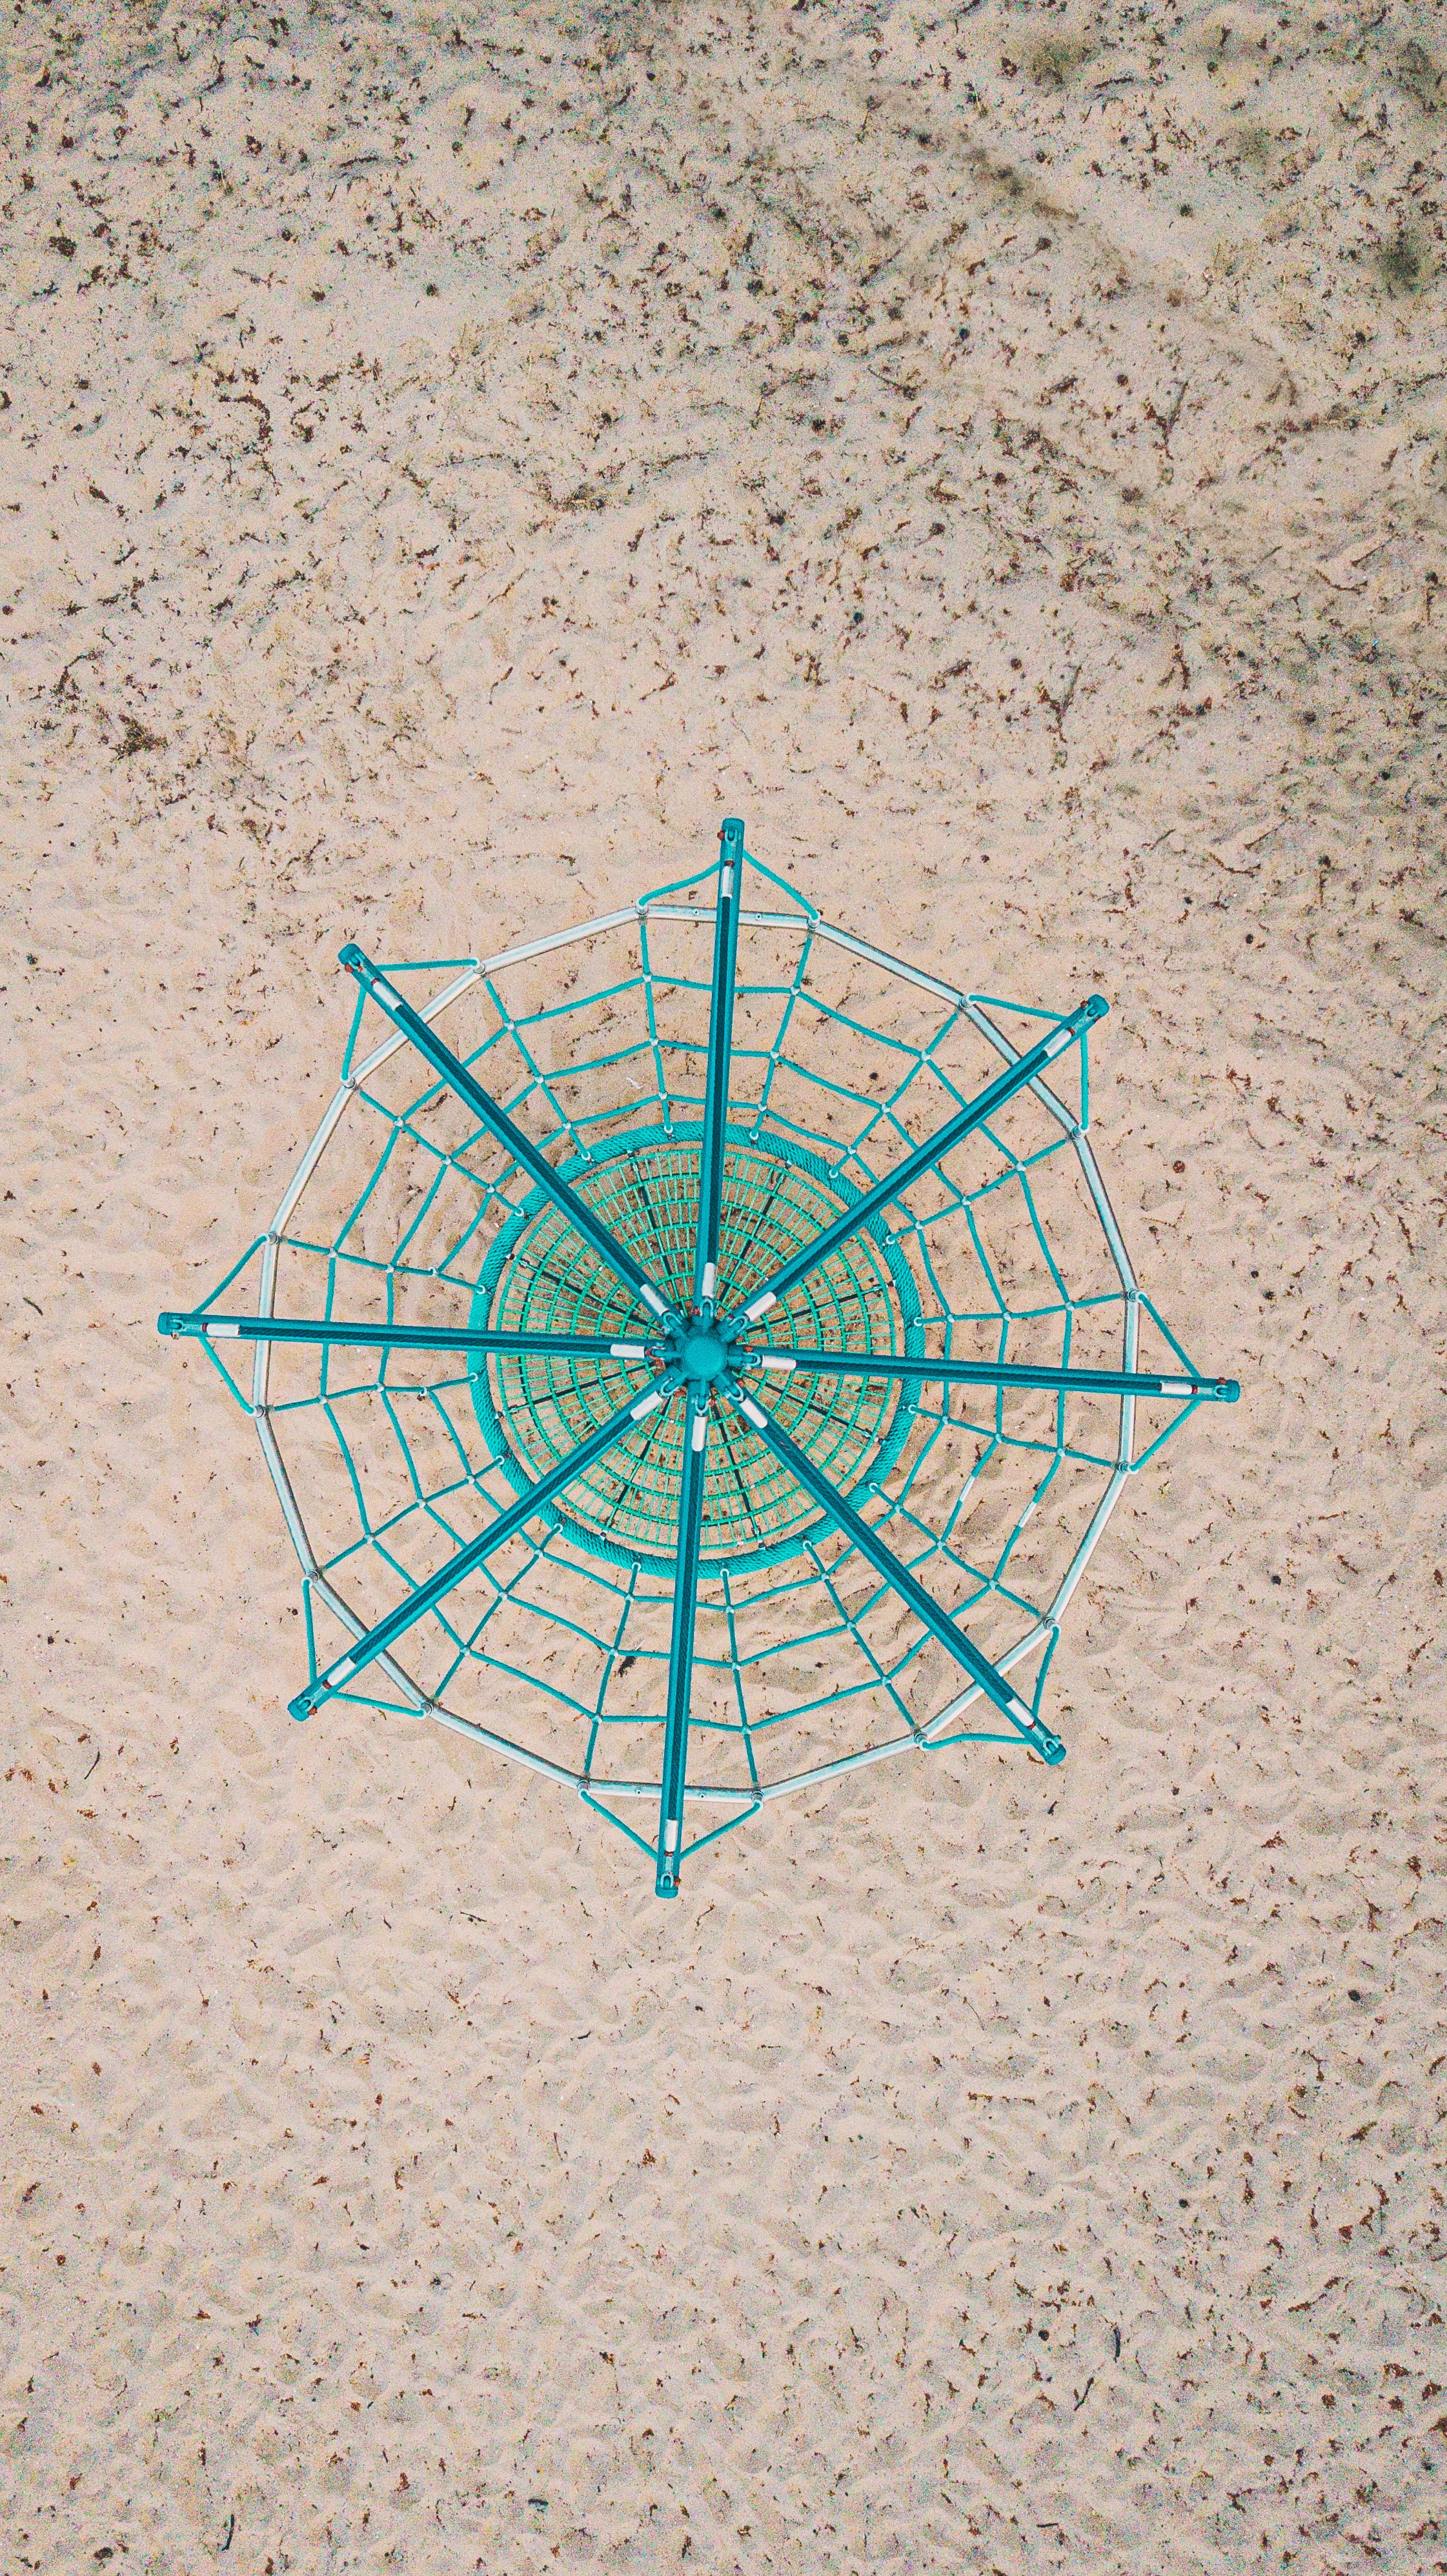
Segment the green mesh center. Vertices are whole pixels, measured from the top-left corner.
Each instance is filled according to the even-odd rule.
[[[648,1324],[625,1288],[541,1190],[498,1235],[479,1279],[471,1312],[474,1327],[637,1339]],[[649,1128],[561,1166],[567,1178],[675,1306],[691,1299],[702,1158],[698,1130]],[[725,1161],[719,1304],[735,1310],[799,1247],[817,1238],[858,1195],[820,1157],[782,1139],[750,1140],[730,1134]],[[483,1433],[519,1489],[535,1481],[652,1377],[642,1362],[553,1361],[529,1355],[482,1359],[472,1370],[474,1400]],[[919,1299],[900,1244],[878,1219],[835,1251],[773,1310],[751,1340],[775,1346],[902,1354],[923,1349]],[[674,1565],[685,1415],[677,1400],[576,1479],[554,1517],[565,1534],[616,1564]],[[816,1506],[727,1401],[713,1406],[703,1513],[703,1564],[715,1569],[776,1562],[795,1555],[822,1523]],[[800,1371],[788,1378],[748,1378],[779,1423],[846,1495],[881,1478],[902,1447],[915,1411],[917,1388]]]

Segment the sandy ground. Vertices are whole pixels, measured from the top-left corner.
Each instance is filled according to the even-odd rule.
[[[12,791],[7,927],[9,1454],[0,2569],[573,2569],[1351,2572],[1447,2567],[1440,2103],[1443,931],[1428,881],[1440,835],[1447,393],[1440,183],[1447,49],[1431,9],[910,10],[124,8],[16,10],[5,77],[4,640]],[[349,1009],[335,947],[464,954],[599,910],[689,865],[729,809],[832,917],[954,978],[1063,1002],[1096,982],[1111,998],[1094,1134],[1143,1277],[1200,1356],[1245,1382],[1235,1414],[1201,1414],[1112,1526],[1055,1662],[1062,1773],[986,1756],[883,1772],[769,1815],[719,1849],[672,1908],[578,1806],[422,1726],[332,1714],[294,1729],[298,1578],[252,1438],[200,1356],[153,1334],[262,1224],[333,1079]]]

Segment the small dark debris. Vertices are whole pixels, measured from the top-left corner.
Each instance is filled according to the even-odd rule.
[[[1427,114],[1435,114],[1443,104],[1444,76],[1440,67],[1420,43],[1411,38],[1402,48],[1397,58],[1396,75],[1399,83]]]
[[[164,738],[157,736],[135,718],[127,716],[124,720],[123,736],[117,753],[118,760],[124,760],[143,750],[157,750],[164,747]]]
[[[1424,250],[1412,235],[1404,230],[1378,252],[1378,269],[1384,284],[1391,292],[1414,293],[1427,283],[1429,264]]]

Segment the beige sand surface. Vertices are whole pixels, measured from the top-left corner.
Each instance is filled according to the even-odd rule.
[[[1409,2571],[1446,2566],[1441,2091],[1442,925],[1427,880],[1440,841],[1447,388],[1440,197],[1447,39],[1433,9],[928,9],[83,7],[16,8],[5,80],[4,653],[13,757],[6,963],[9,1492],[0,2570],[540,2570]],[[698,1867],[673,1908],[579,1807],[416,1722],[283,1715],[301,1671],[296,1572],[251,1435],[199,1354],[153,1335],[264,1221],[335,1074],[349,1001],[335,947],[465,954],[627,899],[691,862],[729,809],[832,917],[952,977],[1053,1000],[1109,993],[1094,1131],[1141,1274],[1197,1352],[1246,1382],[1235,1414],[1201,1414],[1113,1524],[1054,1666],[1063,1773],[989,1755],[884,1771],[765,1817]]]

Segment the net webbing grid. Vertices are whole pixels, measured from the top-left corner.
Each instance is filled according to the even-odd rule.
[[[361,994],[339,1090],[259,1252],[258,1313],[431,1322],[622,1343],[605,1357],[256,1345],[249,1399],[303,1569],[312,1671],[431,1576],[652,1379],[631,1291],[559,1207],[395,1035],[378,1036]],[[686,1850],[768,1798],[907,1748],[1010,1739],[994,1709],[737,1411],[717,1407],[705,1467],[692,1723],[699,1759],[686,1794],[733,1809]],[[340,1695],[380,1709],[421,1708],[605,1799],[654,1795],[688,1413],[670,1401],[588,1465]],[[1011,1066],[1058,1016],[956,992],[798,911],[744,911],[723,1163],[719,1306],[738,1307],[970,1100],[984,1063]],[[1194,1406],[799,1368],[758,1382],[773,1417],[1037,1709],[1064,1608],[1131,1472]],[[1085,1036],[1073,1100],[1040,1078],[780,1297],[766,1335],[779,1352],[1139,1368],[1143,1325],[1173,1368],[1191,1365],[1137,1286],[1086,1135]],[[462,971],[420,1008],[429,1026],[480,1015],[448,1042],[671,1302],[687,1305],[698,1223],[713,900],[642,904]],[[523,1701],[547,1711],[540,1742],[511,1734]],[[418,993],[437,968],[395,965],[384,973]]]

